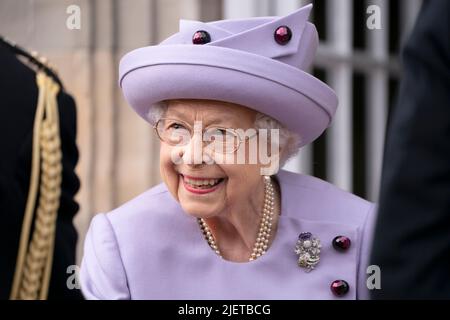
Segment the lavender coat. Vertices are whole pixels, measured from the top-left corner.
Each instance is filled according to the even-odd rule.
[[[280,171],[277,176],[281,189],[281,213],[276,236],[266,255],[252,262],[244,263],[231,262],[220,258],[211,250],[200,231],[196,219],[185,213],[163,184],[158,185],[118,208],[106,214],[99,214],[94,217],[86,237],[80,276],[82,291],[87,299],[364,299],[369,297],[366,282],[367,276],[366,271],[375,216],[375,205],[319,179],[309,176]],[[322,241],[321,261],[309,274],[298,266],[294,248],[300,232],[310,232]],[[338,278],[348,282],[350,289],[343,297],[333,296],[329,285]],[[337,252],[332,245],[332,240],[337,234],[351,238],[351,246],[346,252]]]

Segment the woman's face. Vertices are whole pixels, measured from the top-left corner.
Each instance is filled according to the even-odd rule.
[[[253,198],[262,186],[261,166],[256,163],[249,163],[247,151],[245,163],[237,164],[229,160],[226,164],[210,162],[204,163],[200,160],[194,161],[194,150],[200,148],[200,154],[206,160],[215,159],[215,154],[203,147],[202,138],[202,133],[197,132],[186,146],[173,146],[161,141],[160,156],[160,169],[162,178],[171,193],[181,205],[185,212],[196,217],[208,218],[223,214],[236,203],[244,203]],[[243,106],[218,101],[200,100],[174,100],[169,102],[167,111],[164,117],[184,122],[194,128],[194,122],[200,121],[202,130],[212,127],[239,129],[246,130],[254,126],[256,112]],[[250,139],[241,144],[240,148],[248,147]],[[180,161],[173,161],[174,155],[178,155]]]

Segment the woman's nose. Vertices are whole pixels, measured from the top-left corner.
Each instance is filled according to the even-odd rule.
[[[182,151],[183,153],[182,157],[183,163],[187,164],[191,164],[198,165],[203,163],[203,146],[202,133],[200,132],[194,132],[189,142],[189,143],[182,147]]]
[[[189,143],[182,147],[179,151],[179,156],[184,164],[193,165],[207,164],[209,165],[215,163],[215,158],[210,150],[206,147],[205,147],[201,133],[197,134],[194,134],[192,138]]]

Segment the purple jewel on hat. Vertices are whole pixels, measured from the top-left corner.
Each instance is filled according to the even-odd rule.
[[[203,30],[198,30],[200,31],[195,32],[192,39],[192,43],[195,44],[201,44],[199,45],[205,44],[211,42],[211,38],[208,32]]]
[[[232,20],[222,20],[205,23],[198,21],[180,20],[180,31],[157,45],[137,49],[125,55],[120,62],[119,73],[120,84],[125,98],[135,111],[145,119],[150,107],[160,101],[174,99],[203,99],[225,101],[249,107],[276,119],[301,136],[301,146],[311,143],[330,125],[336,110],[338,101],[335,92],[328,86],[307,72],[312,64],[318,45],[318,36],[315,26],[307,21],[313,5],[307,5],[284,17],[267,17]]]
[[[292,36],[292,32],[289,27],[285,26],[281,26],[276,29],[274,36],[276,42],[281,45],[285,45],[291,40]]]

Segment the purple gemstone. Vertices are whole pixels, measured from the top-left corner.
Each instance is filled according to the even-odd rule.
[[[274,34],[274,38],[276,42],[280,45],[285,45],[291,40],[292,36],[292,32],[290,28],[286,26],[281,26],[277,28]]]
[[[344,280],[336,280],[332,282],[330,286],[330,289],[335,296],[341,297],[348,293],[349,289],[349,284]]]
[[[335,250],[343,252],[349,249],[351,245],[351,241],[348,237],[340,235],[338,236],[337,236],[333,239],[332,244]]]
[[[300,233],[298,239],[303,241],[308,240],[310,240],[312,238],[312,234],[309,232],[302,232],[304,233]]]
[[[200,31],[195,32],[192,39],[193,44],[198,45],[202,45],[211,42],[211,38],[209,33],[208,32],[203,30],[198,30]]]

